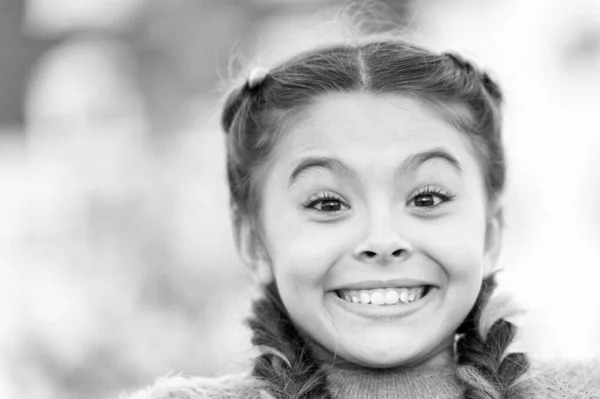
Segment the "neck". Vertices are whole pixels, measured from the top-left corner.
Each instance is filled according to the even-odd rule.
[[[421,399],[439,397],[453,399],[462,397],[463,389],[456,377],[454,367],[403,369],[398,368],[392,369],[377,369],[354,366],[354,368],[340,368],[332,366],[326,366],[328,386],[333,398],[343,398],[347,399],[360,398],[386,398]]]

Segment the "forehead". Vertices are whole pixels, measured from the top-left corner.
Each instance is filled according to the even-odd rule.
[[[414,153],[441,147],[451,152],[463,163],[463,160],[475,164],[474,155],[469,138],[446,121],[441,110],[424,102],[400,95],[380,95],[369,93],[330,93],[319,97],[298,115],[290,126],[288,132],[280,138],[276,151],[276,157],[288,164],[305,155],[319,155],[336,156],[368,164],[390,160],[397,160]]]

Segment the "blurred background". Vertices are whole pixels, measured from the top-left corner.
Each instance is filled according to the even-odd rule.
[[[258,57],[259,62],[328,38],[336,28],[331,22],[343,2],[319,0],[0,0],[0,397],[25,399],[116,398],[120,392],[136,389],[171,371],[208,376],[245,369],[251,352],[243,320],[248,313],[254,285],[235,255],[230,229],[222,134],[218,125],[220,102],[228,86],[230,67]],[[405,37],[436,50],[456,49],[490,70],[500,80],[507,94],[505,133],[509,168],[501,289],[513,295],[528,312],[518,320],[523,330],[517,346],[543,358],[588,359],[600,355],[600,297],[597,285],[600,270],[600,2],[594,0],[487,0],[389,1],[391,18],[405,29]]]

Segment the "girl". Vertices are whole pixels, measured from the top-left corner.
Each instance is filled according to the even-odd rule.
[[[501,196],[505,181],[505,163],[501,137],[501,88],[485,73],[455,54],[436,54],[392,37],[318,48],[298,55],[267,71],[255,71],[244,84],[229,95],[221,119],[227,142],[227,167],[236,244],[242,258],[263,285],[265,295],[254,303],[250,324],[254,344],[260,351],[250,374],[217,379],[167,378],[132,398],[541,398],[600,397],[600,373],[590,367],[585,373],[558,367],[532,365],[525,354],[506,352],[517,331],[489,299],[495,288],[494,265],[499,253],[502,230]]]

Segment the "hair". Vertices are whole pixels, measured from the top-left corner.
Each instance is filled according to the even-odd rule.
[[[400,94],[430,104],[445,117],[448,122],[468,137],[484,172],[485,189],[489,202],[496,201],[503,191],[505,180],[505,157],[501,138],[502,92],[489,75],[458,55],[451,53],[437,54],[396,38],[366,40],[360,43],[345,43],[318,48],[302,53],[271,69],[262,79],[247,81],[228,95],[222,116],[222,127],[226,134],[227,170],[233,220],[236,230],[244,219],[252,221],[254,228],[259,229],[257,218],[260,212],[261,178],[269,166],[278,137],[286,131],[296,115],[322,95],[331,92],[369,92],[379,94]],[[253,333],[252,343],[264,351],[256,358],[252,375],[266,382],[264,398],[330,398],[323,372],[306,349],[307,342],[297,334],[274,283],[265,287],[263,298],[254,302],[253,317],[248,321]],[[527,389],[521,378],[530,365],[523,353],[504,354],[516,333],[516,326],[503,319],[497,319],[488,330],[480,328],[482,312],[496,285],[493,274],[484,279],[479,295],[472,310],[457,331],[456,356],[458,367],[457,376],[464,386],[466,398],[525,398]]]

